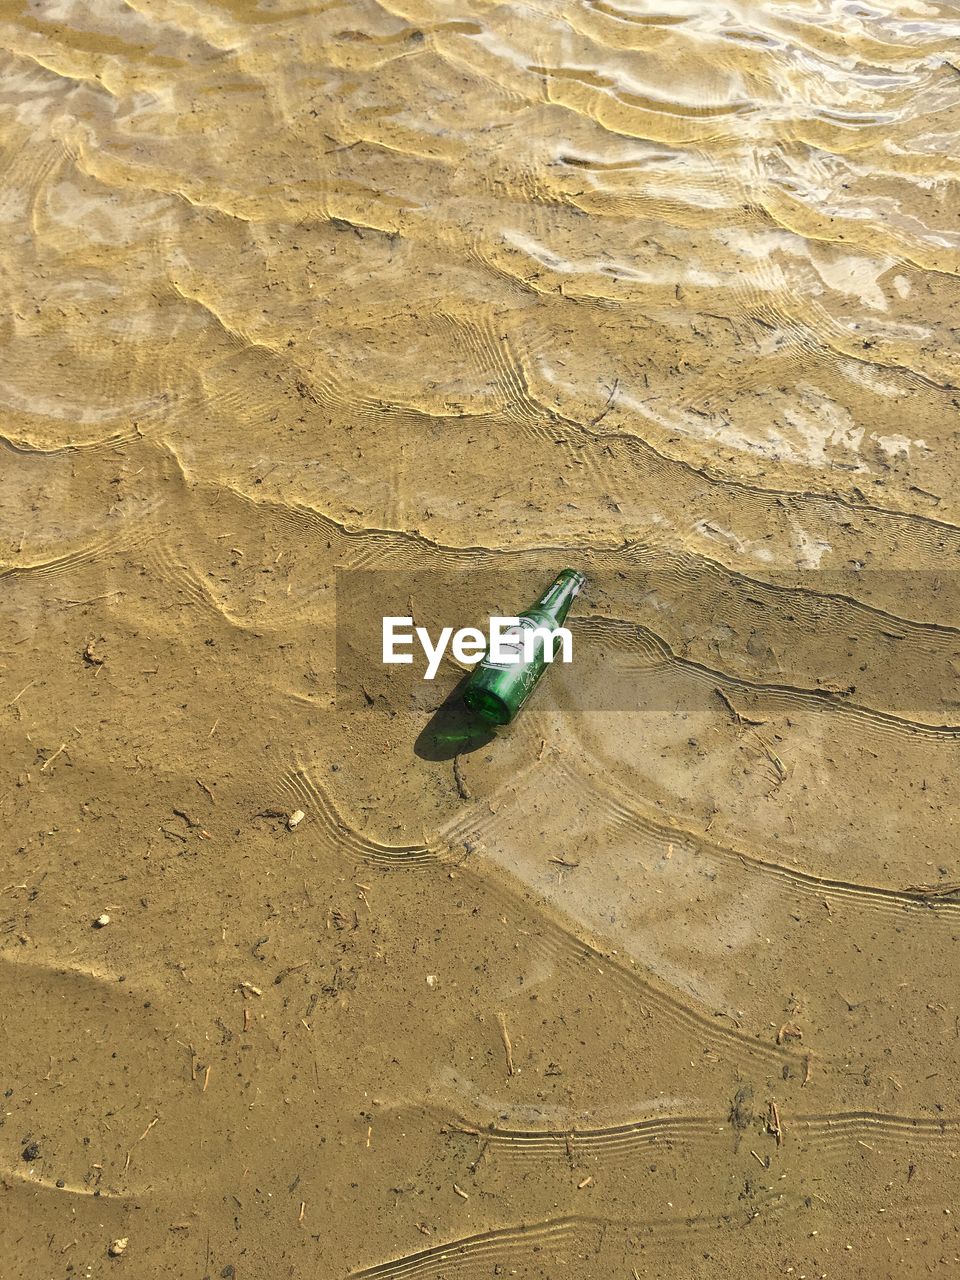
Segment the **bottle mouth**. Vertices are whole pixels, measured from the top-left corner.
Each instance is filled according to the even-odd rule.
[[[587,579],[585,574],[582,571],[570,568],[565,568],[560,571],[557,578],[564,578],[576,583],[576,590],[579,592],[586,583]]]
[[[498,725],[508,724],[512,718],[510,710],[502,698],[488,690],[482,688],[468,687],[463,694],[463,700],[470,711],[488,723]]]

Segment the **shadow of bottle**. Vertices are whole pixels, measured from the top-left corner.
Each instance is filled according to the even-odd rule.
[[[432,716],[430,720],[418,736],[414,745],[415,755],[426,760],[449,760],[459,755],[471,753],[492,742],[495,737],[495,728],[472,714],[462,700],[462,692],[470,674],[463,677]]]

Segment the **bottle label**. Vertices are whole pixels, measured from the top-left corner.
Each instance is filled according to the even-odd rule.
[[[536,625],[532,620],[524,618],[516,625],[502,632],[497,643],[498,653],[498,660],[494,661],[489,655],[483,658],[480,666],[495,670],[516,670],[525,660],[524,645],[526,632],[536,630]]]

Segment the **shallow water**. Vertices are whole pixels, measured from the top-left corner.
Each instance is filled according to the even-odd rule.
[[[148,1277],[873,1277],[952,1274],[960,1255],[957,762],[960,749],[958,186],[960,16],[938,3],[570,1],[306,5],[220,0],[1,3],[0,689],[3,849],[0,871],[0,1250],[4,1276],[104,1275],[129,1266]],[[458,715],[454,662],[430,684],[376,657],[384,612],[462,626],[524,606],[567,563],[590,576],[573,614],[575,663],[551,671],[514,727],[484,737]]]

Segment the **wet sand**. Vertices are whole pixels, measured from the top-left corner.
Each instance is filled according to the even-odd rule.
[[[0,1255],[5,1276],[317,1277],[905,1277],[954,1274],[960,1253],[958,757],[960,750],[957,133],[960,117],[957,10],[933,3],[605,3],[314,5],[202,0],[1,4],[0,749]],[[432,685],[376,659],[387,601],[433,627],[521,608],[567,563],[590,577],[571,616],[576,661],[550,672],[517,723],[493,736],[465,728],[452,697],[463,672],[446,661]]]

